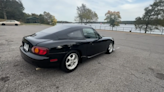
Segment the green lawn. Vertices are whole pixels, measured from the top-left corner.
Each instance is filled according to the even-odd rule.
[[[45,24],[35,23],[22,23],[21,21],[21,25],[47,25],[49,24]],[[53,25],[48,25],[51,26]]]

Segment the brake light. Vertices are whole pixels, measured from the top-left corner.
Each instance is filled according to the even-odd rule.
[[[47,48],[35,46],[32,48],[32,52],[39,55],[43,55],[47,54],[49,50]]]

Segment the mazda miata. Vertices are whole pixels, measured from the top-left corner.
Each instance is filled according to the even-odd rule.
[[[23,37],[22,41],[22,45],[20,46],[20,50],[22,58],[27,62],[36,66],[41,67],[53,67],[57,66],[61,67],[62,70],[66,72],[70,72],[74,71],[82,60],[84,58],[90,58],[94,57],[103,53],[107,53],[109,54],[113,52],[114,48],[114,39],[111,37],[106,37],[100,36],[98,32],[96,30],[89,26],[79,25],[74,25],[76,24],[72,25],[57,25],[33,34]]]

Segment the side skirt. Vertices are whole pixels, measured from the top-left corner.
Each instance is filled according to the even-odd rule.
[[[82,58],[92,58],[98,55],[105,53],[107,51],[102,51],[104,52],[101,52],[91,56],[82,56]]]

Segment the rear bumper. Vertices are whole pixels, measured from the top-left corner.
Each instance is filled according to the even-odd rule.
[[[60,54],[56,55],[51,55],[50,57],[40,56],[34,54],[30,52],[25,52],[22,46],[20,48],[21,55],[24,60],[29,63],[38,67],[56,67],[60,66],[60,62],[62,61],[62,57],[65,56],[63,54],[59,55]],[[58,61],[54,62],[50,62],[50,59],[58,59]]]

